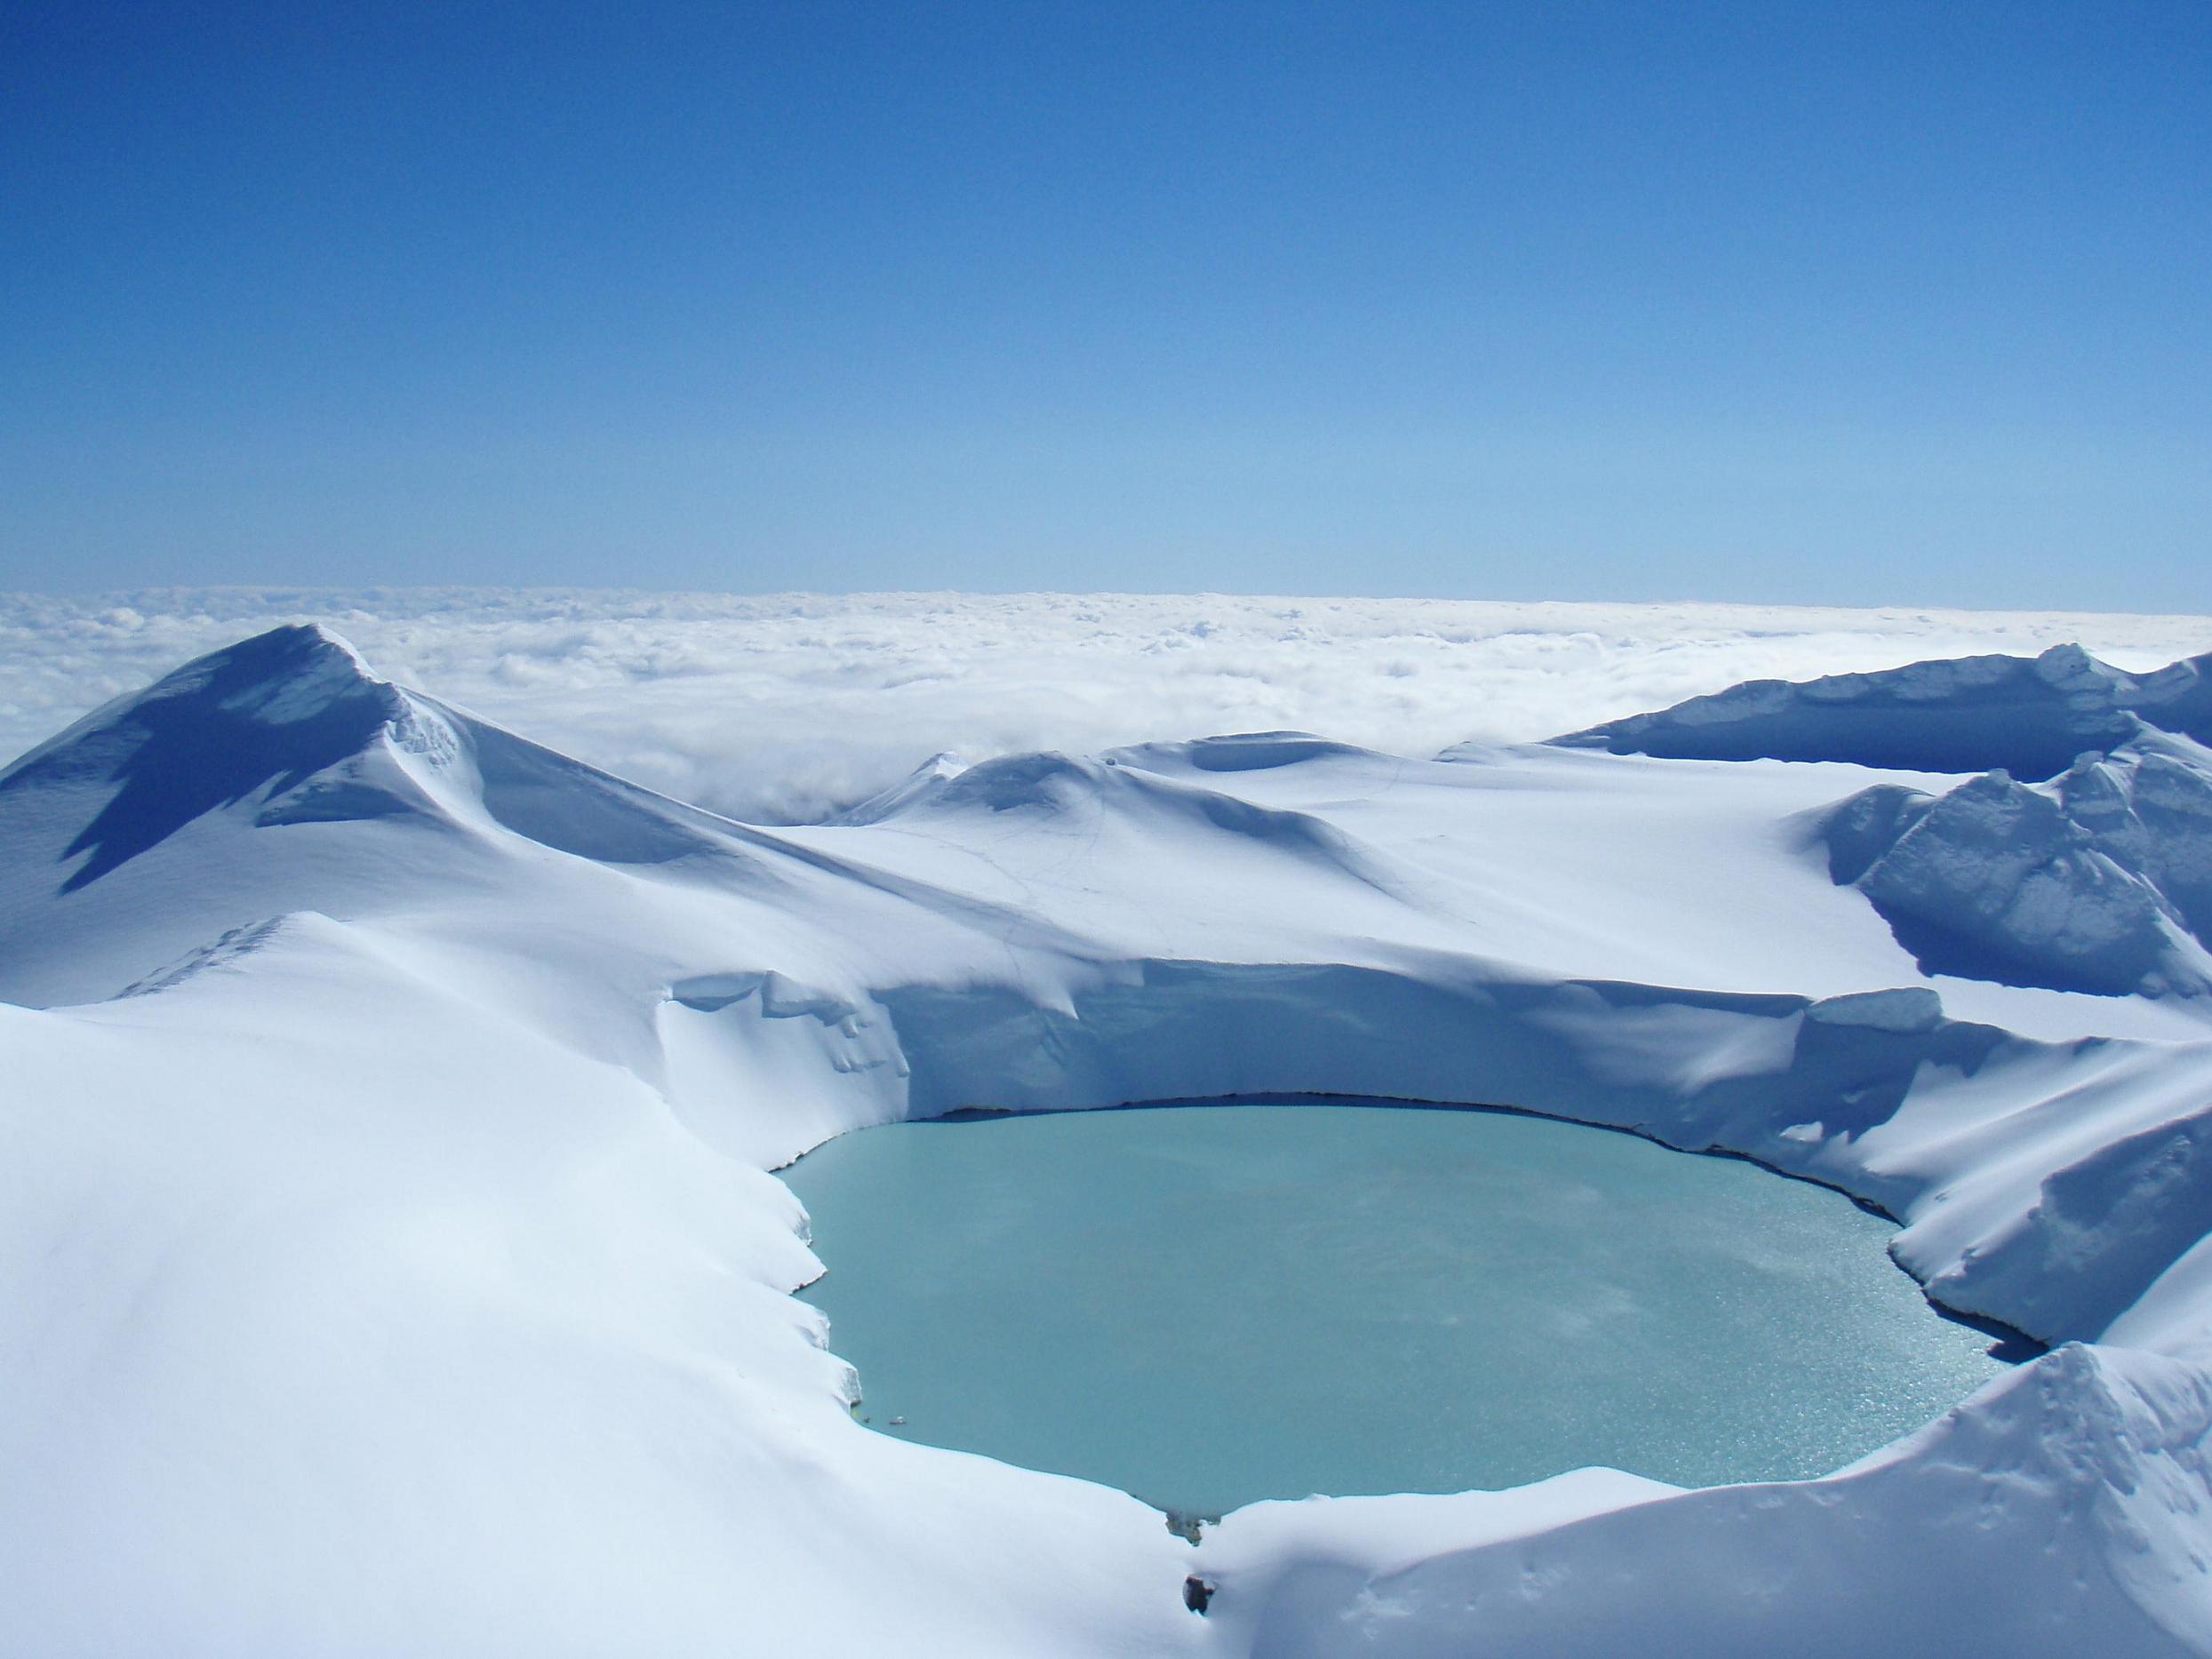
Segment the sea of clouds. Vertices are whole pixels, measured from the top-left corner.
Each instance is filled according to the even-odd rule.
[[[968,759],[1031,748],[1085,752],[1136,741],[1290,727],[1416,756],[1465,740],[1530,741],[1760,677],[1801,678],[1981,651],[2027,652],[2075,640],[2117,666],[2139,671],[2212,650],[2212,618],[1201,595],[900,594],[742,596],[565,590],[188,589],[68,598],[0,594],[0,757],[12,757],[111,697],[135,690],[189,658],[284,621],[321,620],[350,639],[383,674],[650,786],[743,818],[789,822],[826,815],[891,784],[942,750]]]

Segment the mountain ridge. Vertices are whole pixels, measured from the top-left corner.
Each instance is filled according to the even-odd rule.
[[[1999,654],[1932,659],[1892,669],[1799,681],[1761,680],[1554,738],[1552,744],[1670,759],[1830,761],[1903,770],[1974,774],[1996,770],[2034,781],[2056,778],[2084,753],[2106,753],[2133,738],[2137,720],[2200,743],[2212,741],[2212,653],[2183,658],[2145,675],[2132,675],[2093,657],[2079,644],[2061,644],[2032,658]]]

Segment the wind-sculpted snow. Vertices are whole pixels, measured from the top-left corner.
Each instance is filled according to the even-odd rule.
[[[2099,850],[2154,887],[2176,920],[2203,943],[2212,943],[2212,750],[2147,730],[2104,761],[2078,763],[2056,782],[2068,817]]]
[[[2084,755],[2051,786],[2024,786],[1997,771],[1965,781],[1936,797],[1894,785],[1877,786],[1842,803],[1823,826],[1833,877],[1863,890],[1927,972],[2110,994],[2203,995],[2212,985],[2212,901],[2206,865],[2212,857],[2212,757],[2199,746],[2138,728],[2139,738],[2105,756]]]
[[[2173,994],[2201,963],[2203,775],[2196,745],[2143,730],[2048,786],[1831,763],[1721,764],[1538,746],[1425,762],[1285,732],[932,765],[838,825],[749,829],[614,778],[370,672],[336,639],[294,631],[246,642],[95,714],[0,778],[0,1645],[42,1654],[796,1652],[940,1655],[2050,1653],[2212,1655],[2212,1270],[2205,1265],[2212,999]],[[1900,1218],[1895,1256],[1945,1304],[2056,1344],[1915,1435],[1825,1480],[1685,1492],[1595,1471],[1505,1493],[1255,1505],[1186,1543],[1123,1494],[868,1432],[845,1409],[855,1384],[817,1317],[786,1294],[820,1270],[775,1167],[840,1131],[959,1108],[1321,1092],[1509,1105],[1615,1125],[1840,1186]],[[2000,956],[2111,977],[2100,993],[1950,972]],[[1874,903],[1948,927],[1956,961],[1914,955]],[[1203,1617],[1183,1605],[1189,1573],[1218,1586]],[[2145,913],[2164,952],[2139,969]]]
[[[2033,659],[1996,655],[1920,663],[1895,670],[1829,676],[1799,683],[1766,680],[1593,728],[1558,740],[1567,744],[1672,758],[1846,762],[1866,766],[1933,772],[2003,770],[2029,779],[2050,778],[2084,752],[2104,752],[2130,740],[2142,721],[2183,737],[2212,740],[2212,656],[2198,657],[2137,678],[2096,659],[2073,643],[2054,646]]]
[[[1428,1524],[1400,1530],[1380,1506],[1259,1504],[1234,1514],[1201,1552],[1236,1652],[1301,1659],[1374,1651],[1409,1659],[1469,1655],[1697,1655],[1702,1659],[1855,1659],[1872,1651],[1933,1655],[2203,1652],[2212,1628],[2212,1598],[2200,1560],[2167,1528],[2171,1508],[2193,1504],[2211,1475],[2212,1391],[2200,1372],[2144,1354],[2068,1347],[1999,1383],[1888,1457],[1822,1482],[1725,1488],[1674,1496],[1630,1488],[1584,1495],[1585,1511],[1554,1530],[1529,1531],[1510,1498],[1390,1499]],[[1573,1502],[1538,1487],[1527,1493],[1538,1526]]]

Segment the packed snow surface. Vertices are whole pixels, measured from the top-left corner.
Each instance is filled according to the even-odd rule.
[[[829,825],[753,828],[623,781],[380,674],[330,633],[292,626],[226,648],[95,710],[0,774],[0,1597],[9,1647],[36,1655],[729,1652],[988,1655],[2212,1653],[2212,1041],[2203,954],[2205,750],[2143,703],[2056,775],[1823,758],[1692,758],[1481,743],[1433,760],[1290,732],[933,762]],[[771,1171],[845,1130],[976,1106],[1062,1108],[1290,1091],[1517,1105],[1736,1153],[1847,1189],[1899,1219],[1894,1255],[1941,1302],[2055,1344],[1900,1440],[1818,1480],[1684,1489],[1600,1469],[1500,1491],[1250,1504],[1190,1545],[1115,1489],[876,1434],[848,1412],[851,1375],[794,1289],[819,1273],[797,1200]],[[1914,706],[1980,710],[1960,668]],[[1191,1574],[1217,1587],[1203,1616],[1183,1604]]]
[[[1258,1498],[1498,1488],[1601,1464],[1681,1485],[1820,1475],[1912,1430],[2000,1371],[1989,1335],[1940,1318],[1883,1251],[1893,1228],[1833,1192],[1613,1131],[1492,1112],[1286,1101],[897,1123],[836,1138],[784,1172],[810,1212],[827,1273],[805,1295],[831,1318],[832,1348],[858,1367],[865,1420],[885,1432],[1106,1482],[1180,1513],[1215,1516]]]

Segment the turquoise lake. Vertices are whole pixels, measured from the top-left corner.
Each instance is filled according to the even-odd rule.
[[[1805,1477],[1828,1472],[1924,1423],[2002,1368],[1988,1336],[1940,1317],[1884,1251],[1894,1228],[1841,1195],[1734,1161],[1676,1153],[1619,1132],[1493,1112],[1288,1102],[1083,1112],[892,1125],[840,1137],[783,1173],[809,1211],[825,1277],[802,1295],[829,1315],[832,1348],[858,1369],[865,1417],[877,1431],[1110,1484],[1165,1508],[1210,1516],[1258,1498],[1497,1488],[1596,1464],[1685,1485]]]

